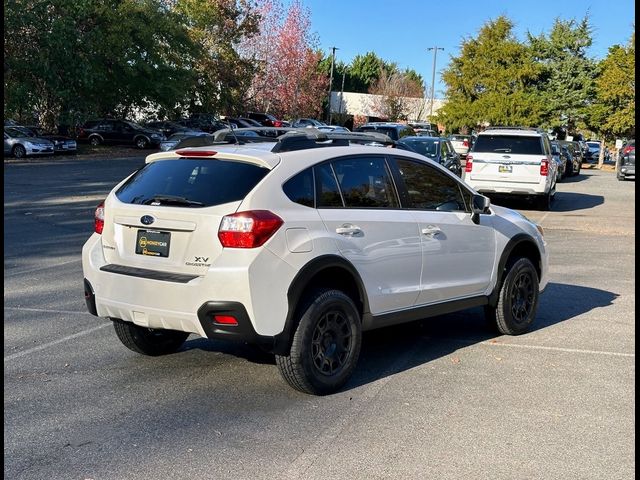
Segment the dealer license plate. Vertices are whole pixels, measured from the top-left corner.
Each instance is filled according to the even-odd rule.
[[[170,233],[150,230],[138,230],[137,235],[135,253],[143,255],[161,257],[168,257],[170,245]]]

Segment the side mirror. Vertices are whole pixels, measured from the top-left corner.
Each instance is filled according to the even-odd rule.
[[[478,225],[480,218],[480,214],[488,213],[488,210],[490,206],[490,199],[483,195],[478,194],[474,194],[472,198],[472,221]]]

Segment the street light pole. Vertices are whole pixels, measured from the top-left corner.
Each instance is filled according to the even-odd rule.
[[[427,50],[428,51],[434,50],[434,56],[432,74],[431,102],[430,107],[429,121],[431,122],[431,118],[433,113],[433,109],[435,89],[435,80],[436,64],[437,50],[444,50],[444,48],[435,46],[436,47],[428,47]]]
[[[340,48],[334,47],[332,47],[332,55],[331,64],[330,77],[328,97],[328,124],[331,124],[332,117],[331,112],[331,95],[333,76],[335,57],[335,51]]]

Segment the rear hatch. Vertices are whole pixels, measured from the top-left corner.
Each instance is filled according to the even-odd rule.
[[[541,166],[542,160],[547,160],[543,147],[541,136],[527,135],[480,134],[469,154],[472,158],[472,170],[470,174],[470,180],[512,183],[539,183],[541,176]]]
[[[111,264],[183,274],[203,275],[221,253],[223,248],[217,236],[222,217],[236,212],[242,200],[270,171],[266,166],[222,158],[172,158],[148,163],[133,175],[105,200],[102,241],[105,258]]]

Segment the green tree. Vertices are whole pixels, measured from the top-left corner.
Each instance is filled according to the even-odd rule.
[[[607,57],[599,63],[597,72],[595,101],[589,110],[587,121],[589,128],[603,137],[604,141],[611,140],[615,137],[635,137],[635,32],[631,37],[628,46],[613,45],[609,50]],[[603,162],[603,148],[601,150],[600,166]]]
[[[529,48],[524,44],[517,41],[512,32],[513,24],[508,18],[503,16],[488,22],[480,29],[478,36],[463,41],[460,55],[451,59],[450,65],[444,72],[442,77],[446,87],[447,102],[438,111],[435,120],[445,125],[448,131],[476,128],[485,124],[498,125],[539,125],[542,118],[542,102],[534,88],[543,68],[534,59]]]
[[[544,67],[537,86],[542,103],[542,125],[551,128],[560,127],[570,134],[575,134],[579,126],[583,126],[587,109],[594,95],[595,85],[594,81],[596,69],[595,62],[587,56],[587,48],[592,45],[591,27],[587,15],[579,22],[573,20],[563,21],[556,18],[548,37],[544,34],[534,36],[528,32],[528,40],[534,59]]]
[[[352,61],[350,65],[350,72],[352,84],[350,86],[352,91],[358,93],[368,93],[369,90],[380,77],[384,64],[383,60],[378,57],[374,52],[368,52],[364,55],[357,55]]]

